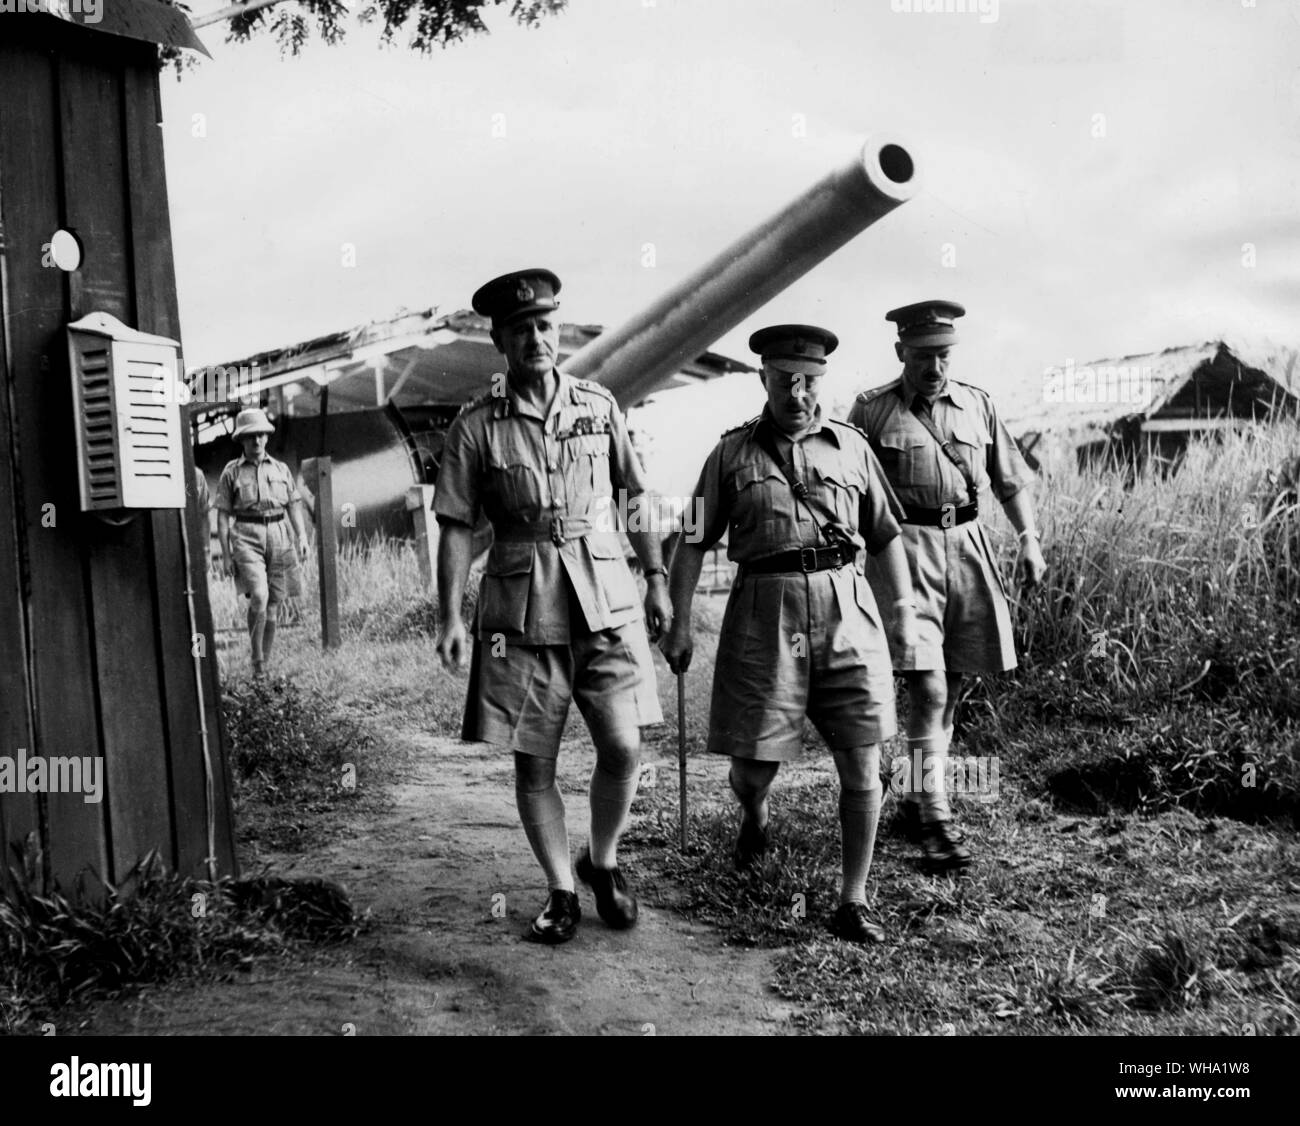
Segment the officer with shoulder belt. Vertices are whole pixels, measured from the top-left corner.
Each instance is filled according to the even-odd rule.
[[[933,872],[968,867],[972,857],[952,819],[946,786],[947,756],[962,676],[996,673],[1014,668],[1016,661],[1007,595],[994,551],[979,515],[981,494],[988,489],[1005,510],[1021,541],[1016,573],[1027,587],[1038,585],[1045,570],[1028,486],[1033,476],[985,391],[950,378],[951,353],[957,339],[953,321],[966,311],[956,302],[932,300],[893,309],[885,317],[897,325],[896,355],[903,365],[901,376],[889,385],[858,395],[848,420],[864,431],[904,509],[902,539],[910,561],[917,609],[918,639],[913,653],[895,652],[895,666],[907,681],[910,709],[907,726],[909,751],[903,800],[908,829],[921,846],[926,867]],[[869,568],[873,584],[881,578]]]
[[[801,754],[804,717],[809,716],[833,753],[841,784],[839,807],[842,849],[841,901],[832,925],[837,935],[855,942],[883,942],[885,932],[867,911],[866,888],[880,807],[879,746],[897,731],[889,648],[875,596],[855,561],[863,546],[878,559],[889,591],[885,600],[911,602],[911,583],[899,535],[900,509],[862,432],[844,422],[823,417],[818,398],[827,357],[838,344],[835,334],[811,325],[778,325],[754,333],[749,346],[760,355],[767,404],[759,417],[725,433],[706,461],[696,491],[698,539],[682,531],[673,557],[670,584],[676,618],[663,650],[674,672],[688,667],[692,653],[691,605],[705,553],[726,533],[729,559],[739,564],[722,623],[715,665],[708,750],[731,756],[730,783],[743,809],[734,860],[746,868],[767,850],[770,790],[781,763]],[[915,640],[915,619],[906,607],[891,618],[894,642],[906,651]]]
[[[440,524],[438,582],[441,628],[438,652],[446,668],[462,668],[469,643],[460,608],[472,555],[472,531],[482,512],[493,525],[494,538],[477,603],[476,634],[462,737],[497,744],[513,752],[517,803],[524,830],[549,885],[548,903],[527,932],[529,940],[553,944],[573,938],[582,913],[574,889],[564,807],[555,779],[560,740],[571,700],[576,699],[593,737],[597,759],[590,785],[590,839],[576,866],[577,875],[592,888],[600,917],[612,928],[631,928],[638,918],[638,905],[617,865],[617,846],[637,787],[641,726],[662,722],[654,670],[636,584],[617,533],[615,498],[627,498],[626,532],[648,578],[644,617],[655,640],[671,618],[660,546],[650,516],[652,501],[619,408],[607,388],[559,372],[558,278],[548,269],[529,269],[493,279],[474,293],[473,309],[492,320],[491,338],[509,368],[489,393],[465,406],[447,434],[433,506]]]
[[[285,599],[302,596],[299,562],[307,557],[308,546],[300,494],[288,466],[266,453],[267,438],[274,428],[263,409],[240,410],[232,436],[243,445],[244,455],[227,463],[220,476],[214,501],[218,512],[218,537],[223,553],[225,573],[235,578],[237,591],[250,599],[247,615],[254,677],[263,676],[276,633],[276,609]]]

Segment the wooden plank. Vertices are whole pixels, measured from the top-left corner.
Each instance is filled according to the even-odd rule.
[[[4,222],[5,172],[0,165],[0,754],[16,759],[18,748],[28,749],[34,746],[28,667],[28,632],[23,603],[23,575],[18,524],[20,500],[14,476],[15,459],[10,405],[12,389],[4,329],[4,312],[9,306],[6,283]],[[21,844],[34,832],[39,843],[39,812],[35,793],[0,792],[0,892],[8,884],[10,867],[16,858],[10,848],[13,842]],[[5,96],[4,63],[0,61],[0,96]]]
[[[137,861],[156,849],[169,864],[174,862],[162,702],[163,686],[155,642],[158,626],[150,580],[149,515],[139,512],[125,527],[113,528],[91,517],[80,520],[89,566],[96,691],[103,748],[112,881],[122,887]],[[63,207],[70,225],[82,239],[85,260],[69,281],[73,319],[104,310],[129,323],[134,314],[125,181],[121,47],[101,45],[93,60],[68,53],[59,58],[59,98],[64,174]]]
[[[203,552],[208,520],[191,506],[182,513],[160,510],[151,516],[151,543],[155,606],[159,628],[157,643],[162,678],[175,866],[183,875],[208,876],[209,816],[218,870],[234,872],[233,825],[228,786],[224,778],[216,656]],[[124,79],[124,115],[136,328],[180,340],[156,73],[151,67],[127,67]],[[186,481],[193,477],[192,429],[186,425],[183,446]],[[183,521],[188,519],[189,555],[186,559]],[[199,652],[196,684],[195,648]]]
[[[17,531],[26,545],[31,581],[28,609],[36,736],[31,751],[43,754],[99,755],[101,749],[95,709],[85,570],[78,538],[79,505],[76,466],[72,456],[72,401],[61,329],[68,319],[65,277],[42,263],[42,248],[61,224],[55,77],[50,56],[16,40],[3,44],[4,60],[0,73],[0,166],[4,170],[7,289],[6,329],[13,401],[12,428],[18,465],[22,523]],[[47,861],[51,875],[67,890],[85,864],[107,874],[107,840],[103,805],[83,802],[80,795],[50,795],[45,799]]]

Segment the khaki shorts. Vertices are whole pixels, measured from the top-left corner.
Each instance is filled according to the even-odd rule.
[[[236,590],[247,597],[260,588],[268,589],[268,605],[274,605],[302,595],[301,571],[287,517],[271,524],[252,523],[231,519],[231,547],[235,571]]]
[[[878,743],[896,734],[893,676],[887,642],[872,592],[864,576],[851,566],[837,569],[809,574],[752,575],[741,572],[728,599],[715,662],[708,751],[734,757],[770,761],[795,760],[802,751],[805,714],[834,752]]]
[[[462,738],[505,746],[516,752],[548,759],[556,759],[571,700],[575,700],[594,737],[662,722],[655,671],[642,619],[621,626],[579,635],[567,645],[501,645],[499,655],[493,655],[492,642],[476,640]]]
[[[945,671],[983,676],[1016,668],[1013,630],[1005,586],[985,526],[977,520],[948,529],[903,523],[902,535],[912,572],[918,613],[918,642],[912,659],[894,662],[899,671]],[[887,627],[894,611],[882,574],[873,569],[869,560],[867,573],[880,600]]]

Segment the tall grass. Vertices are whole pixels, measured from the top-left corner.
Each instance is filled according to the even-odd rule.
[[[971,694],[971,736],[999,746],[1022,742],[1027,765],[1040,765],[1058,795],[1087,804],[1186,805],[1200,810],[1252,817],[1300,814],[1300,628],[1300,518],[1294,498],[1279,490],[1279,471],[1300,452],[1300,425],[1252,428],[1192,444],[1176,473],[1149,467],[1134,475],[1115,465],[1039,478],[1034,489],[1049,571],[1042,589],[1018,595],[1016,622],[1021,667],[1011,685],[981,686]],[[1004,537],[1008,568],[1016,539]]]
[[[1051,567],[1043,593],[1025,599],[1020,617],[1020,651],[1030,664],[1063,662],[1086,684],[1104,684],[1121,693],[1171,693],[1200,675],[1277,674],[1282,665],[1300,656],[1295,646],[1300,594],[1300,528],[1295,505],[1279,501],[1275,471],[1300,452],[1300,426],[1288,424],[1223,435],[1222,442],[1194,442],[1179,470],[1167,476],[1148,468],[1126,487],[1125,473],[1116,466],[1041,478],[1036,491],[1045,552]]]

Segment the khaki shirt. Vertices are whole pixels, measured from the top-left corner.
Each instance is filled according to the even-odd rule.
[[[707,551],[727,532],[729,560],[743,564],[789,549],[829,546],[818,530],[828,520],[827,509],[860,550],[864,545],[873,556],[899,534],[902,511],[864,435],[852,425],[820,416],[811,431],[793,444],[773,426],[766,406],[762,415],[726,433],[707,458],[695,491],[701,540],[694,546]],[[791,458],[809,493],[822,503],[812,506],[796,500],[791,484],[760,442],[765,430],[778,438],[776,448],[788,464]]]
[[[286,464],[267,455],[255,464],[242,455],[225,465],[219,479],[214,504],[218,510],[236,517],[247,515],[269,516],[284,512],[291,503],[301,499],[293,476]]]
[[[900,378],[887,386],[859,394],[848,416],[849,422],[865,431],[889,481],[902,504],[936,509],[947,503],[966,505],[969,501],[969,490],[963,476],[912,412],[912,399]],[[951,436],[953,446],[981,492],[989,487],[998,501],[1004,503],[1031,482],[1033,476],[1008,430],[998,417],[986,391],[949,379],[944,391],[933,404],[932,416],[940,432]]]
[[[599,384],[558,373],[558,388],[545,418],[508,388],[504,395],[485,395],[465,406],[447,433],[432,508],[440,520],[475,526],[481,512],[491,521],[495,535],[478,601],[477,634],[482,641],[501,633],[508,642],[530,645],[569,644],[573,633],[613,628],[642,618],[638,588],[624,557],[614,506],[646,492],[641,466],[632,447],[622,415],[610,392]],[[585,621],[571,624],[570,594]]]

